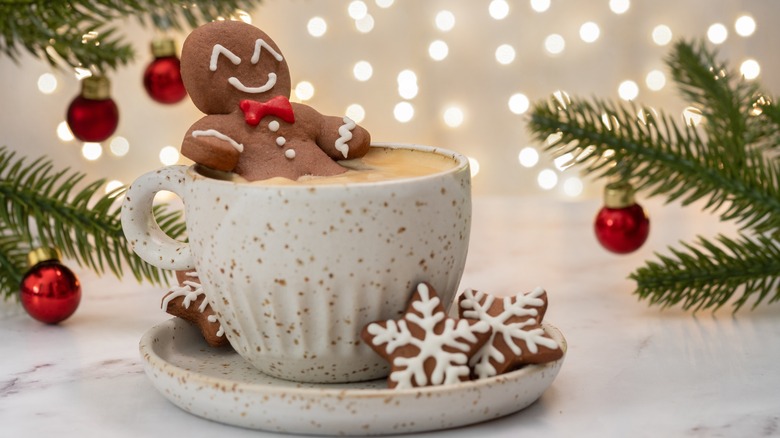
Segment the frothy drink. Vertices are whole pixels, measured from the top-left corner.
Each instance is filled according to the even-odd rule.
[[[213,171],[202,168],[198,170],[203,174],[213,178],[258,185],[332,185],[389,181],[437,174],[449,170],[456,166],[457,162],[450,157],[422,150],[378,147],[372,147],[365,156],[357,159],[339,161],[339,163],[349,171],[339,175],[323,177],[319,176],[304,176],[296,181],[285,178],[273,178],[249,183],[238,175]]]

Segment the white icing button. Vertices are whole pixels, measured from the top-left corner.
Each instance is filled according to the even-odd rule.
[[[282,146],[286,143],[286,139],[284,137],[280,136],[276,138],[276,142],[278,146]]]
[[[296,154],[294,150],[292,149],[288,149],[285,151],[285,155],[288,159],[292,159],[295,158]]]
[[[278,121],[274,120],[268,124],[268,128],[272,131],[275,132],[279,129],[280,125]]]

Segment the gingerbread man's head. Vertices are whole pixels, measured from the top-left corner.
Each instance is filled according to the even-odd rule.
[[[265,33],[256,27],[242,22],[230,21],[217,21],[201,26],[193,31],[186,40],[182,48],[181,61],[181,72],[185,87],[196,107],[205,114],[226,114],[237,110],[240,101],[246,99],[265,101],[276,96],[290,97],[291,81],[287,63],[275,42]]]

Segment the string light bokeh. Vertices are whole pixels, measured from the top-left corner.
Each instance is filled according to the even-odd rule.
[[[634,101],[654,111],[661,110],[692,123],[702,123],[701,110],[681,100],[662,61],[676,38],[704,38],[748,80],[760,80],[768,93],[780,94],[780,65],[773,46],[780,33],[773,24],[780,15],[780,4],[771,1],[737,2],[726,0],[659,1],[601,0],[582,2],[568,0],[365,0],[302,2],[276,0],[263,2],[253,11],[237,12],[236,17],[257,25],[272,36],[284,52],[292,72],[294,100],[307,103],[325,114],[346,115],[371,130],[373,141],[430,144],[465,153],[471,160],[475,194],[551,195],[569,200],[599,195],[601,184],[583,179],[565,156],[554,160],[531,140],[525,126],[531,103],[562,89],[570,95]],[[188,162],[177,150],[185,131],[201,115],[189,101],[171,106],[158,105],[144,94],[141,79],[144,66],[152,59],[148,47],[154,32],[128,21],[126,31],[139,55],[136,63],[111,74],[112,96],[120,107],[120,124],[114,136],[102,143],[79,143],[63,121],[68,102],[79,93],[78,79],[90,74],[85,70],[73,72],[52,71],[43,61],[23,56],[19,64],[0,58],[0,73],[5,80],[0,95],[6,104],[15,106],[0,119],[4,144],[29,156],[48,155],[61,164],[109,180],[108,191],[155,167]],[[173,34],[180,44],[187,35]],[[93,34],[86,34],[86,43],[95,38]]]

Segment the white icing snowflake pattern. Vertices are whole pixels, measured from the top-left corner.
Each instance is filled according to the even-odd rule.
[[[480,340],[475,333],[487,333],[490,329],[488,323],[483,321],[477,322],[447,318],[439,299],[427,284],[421,282],[417,288],[418,300],[413,300],[403,319],[386,321],[382,323],[372,323],[367,326],[367,332],[374,337],[371,342],[377,347],[384,345],[385,352],[390,356],[396,349],[411,345],[420,351],[413,357],[392,356],[393,370],[388,378],[396,384],[396,388],[410,388],[414,386],[438,385],[455,383],[467,379],[470,374],[468,357]],[[409,324],[413,324],[423,330],[424,335],[420,340],[412,334]],[[429,377],[423,367],[428,359],[435,360],[435,366]],[[446,351],[445,346],[457,351]]]
[[[173,287],[168,295],[163,300],[161,306],[163,310],[167,309],[171,301],[179,297],[184,297],[182,304],[183,307],[188,309],[192,302],[196,301],[200,295],[204,295],[204,298],[198,308],[201,313],[205,311],[209,301],[205,297],[205,293],[200,283],[190,280],[184,280],[181,285]],[[220,337],[224,335],[224,330],[221,323],[215,336]],[[210,323],[218,322],[215,315],[210,315],[207,319]],[[192,276],[191,273],[187,273],[188,276]]]
[[[505,368],[519,359],[538,354],[542,348],[553,350],[559,349],[558,343],[548,336],[541,326],[541,321],[546,303],[544,297],[546,293],[543,288],[538,287],[528,294],[519,294],[513,297],[503,297],[501,303],[496,303],[494,296],[469,289],[465,290],[459,302],[461,317],[475,319],[490,324],[492,331],[489,341],[471,358],[470,363],[478,379],[495,376],[500,373],[493,364],[501,364]],[[515,357],[506,357],[497,347],[497,342],[500,338]],[[490,311],[494,304],[501,304],[501,312]]]

